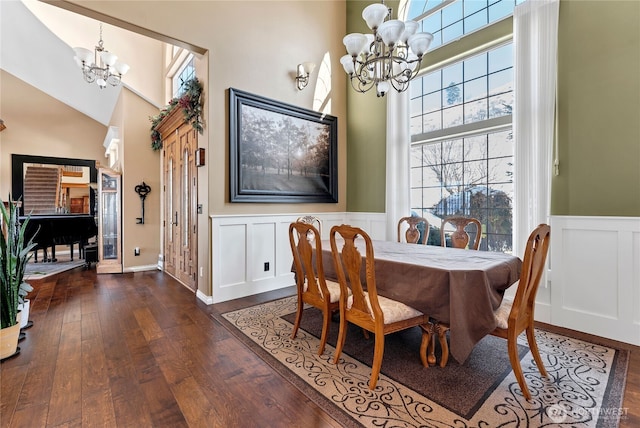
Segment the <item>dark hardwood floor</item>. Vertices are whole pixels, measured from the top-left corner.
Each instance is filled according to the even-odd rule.
[[[0,427],[130,427],[339,427],[336,422],[236,339],[209,315],[214,311],[224,312],[238,305],[238,301],[209,306],[201,302],[188,290],[169,277],[159,272],[112,275],[96,275],[94,270],[84,270],[80,268],[34,283],[35,290],[31,295],[31,319],[34,325],[19,344],[21,352],[17,357],[4,361],[0,367]],[[625,393],[622,427],[640,427],[640,347],[615,343],[632,350]],[[258,302],[293,294],[293,287],[243,299],[247,302]]]

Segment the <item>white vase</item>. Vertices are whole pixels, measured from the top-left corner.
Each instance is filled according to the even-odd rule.
[[[30,300],[28,299],[24,299],[24,303],[18,305],[18,310],[21,311],[21,318],[20,327],[21,329],[27,326],[29,320]]]

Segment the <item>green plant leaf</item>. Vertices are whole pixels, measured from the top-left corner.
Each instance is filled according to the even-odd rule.
[[[152,123],[151,130],[151,148],[155,151],[162,149],[163,146],[161,133],[156,129],[162,122],[164,118],[168,116],[174,109],[178,107],[182,108],[185,120],[195,129],[201,134],[203,133],[202,116],[202,85],[197,78],[193,78],[184,83],[185,93],[179,98],[173,98],[165,108],[161,110],[159,114],[149,118]]]
[[[19,215],[19,210],[9,194],[9,209],[5,208],[4,203],[0,198],[0,209],[4,226],[0,243],[0,329],[15,325],[18,305],[22,300],[33,288],[23,281],[26,265],[32,255],[30,251],[35,247],[32,237],[25,242],[25,232],[29,217],[20,224]]]

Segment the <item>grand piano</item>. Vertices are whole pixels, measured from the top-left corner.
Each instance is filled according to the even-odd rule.
[[[27,239],[35,235],[34,241],[36,244],[34,262],[38,262],[37,252],[41,249],[44,251],[43,262],[56,262],[55,249],[56,245],[70,245],[71,260],[73,261],[73,248],[74,244],[78,244],[79,252],[79,257],[82,257],[84,247],[87,243],[89,239],[97,235],[98,230],[94,216],[89,215],[77,214],[64,214],[62,215],[33,215],[29,217],[24,216],[19,218],[21,222],[29,218],[25,234]]]

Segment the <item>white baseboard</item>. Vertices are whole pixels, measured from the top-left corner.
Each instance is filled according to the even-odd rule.
[[[214,304],[212,296],[208,296],[199,290],[197,290],[196,293],[196,297],[203,302],[208,305]]]
[[[123,269],[123,273],[139,272],[146,271],[157,270],[158,266],[155,264],[151,265],[145,265],[135,266],[124,268]]]

